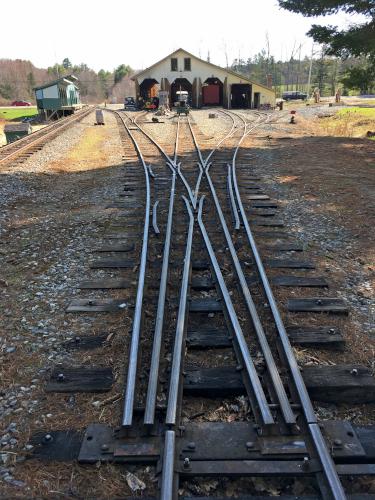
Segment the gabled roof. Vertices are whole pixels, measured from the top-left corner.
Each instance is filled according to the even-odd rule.
[[[248,82],[254,84],[263,88],[271,92],[273,89],[254,81],[243,75],[226,68],[221,67],[210,62],[204,60],[194,55],[182,48],[179,48],[173,52],[152,65],[145,69],[138,72],[131,78],[133,81],[143,74],[149,72],[150,70],[166,60],[172,57],[178,53],[178,52],[182,51],[189,56],[210,66],[216,69],[219,69]]]
[[[78,82],[78,78],[72,74],[71,75],[67,75],[58,79],[49,82],[39,86],[33,88],[33,90],[39,90],[45,88],[47,88],[56,84],[61,83],[66,85],[71,84],[75,85],[76,89],[78,87],[75,82]]]

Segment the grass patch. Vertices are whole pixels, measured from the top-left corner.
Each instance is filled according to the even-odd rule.
[[[18,107],[0,108],[0,119],[9,120],[21,120],[26,117],[36,116],[37,114],[37,108],[35,107]]]
[[[319,128],[327,135],[339,137],[366,137],[367,131],[375,132],[375,109],[371,108],[349,107],[337,111],[332,117],[319,120]]]
[[[353,107],[345,108],[338,111],[337,115],[342,115],[344,116],[349,114],[353,114],[353,118],[361,116],[363,117],[370,118],[374,118],[375,120],[375,108],[365,108],[354,106]]]

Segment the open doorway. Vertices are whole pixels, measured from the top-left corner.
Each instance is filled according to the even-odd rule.
[[[177,78],[171,85],[170,95],[171,97],[171,103],[173,107],[174,103],[178,100],[176,94],[177,91],[187,91],[188,93],[188,104],[191,105],[192,101],[192,84],[185,78]]]
[[[231,84],[231,107],[235,109],[245,108],[251,108],[251,100],[252,88],[251,84]]]
[[[212,77],[205,80],[202,86],[202,106],[223,106],[223,83],[217,78]]]
[[[145,79],[140,85],[140,95],[144,101],[150,100],[151,99],[157,97],[160,86],[156,79]]]

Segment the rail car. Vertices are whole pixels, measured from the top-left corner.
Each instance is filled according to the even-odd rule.
[[[78,78],[73,75],[68,75],[40,86],[34,88],[38,111],[41,118],[47,120],[55,119],[72,114],[83,106],[80,100],[80,94],[78,86]]]
[[[189,114],[189,110],[190,108],[188,102],[189,97],[189,93],[186,91],[181,90],[176,92],[177,101],[174,104],[178,115],[183,114],[187,115]]]

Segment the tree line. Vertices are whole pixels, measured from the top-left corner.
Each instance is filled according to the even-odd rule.
[[[84,63],[73,65],[67,57],[63,61],[45,69],[35,67],[30,61],[20,60],[0,59],[0,105],[6,105],[15,100],[23,100],[35,102],[34,87],[73,73],[79,80],[80,91],[83,102],[92,103],[102,102],[106,100],[121,102],[124,96],[134,96],[134,84],[130,78],[135,72],[129,65],[121,64],[112,71],[101,70],[97,72],[90,68]]]
[[[298,48],[287,61],[277,60],[264,49],[253,57],[236,59],[232,62],[231,69],[261,84],[267,85],[267,75],[271,76],[273,86],[276,91],[277,95],[281,95],[283,91],[298,90],[311,94],[314,88],[319,87],[322,96],[330,96],[335,94],[336,89],[340,87],[343,95],[356,94],[367,94],[375,90],[375,83],[374,78],[364,78],[363,73],[367,63],[365,58],[348,57],[344,59],[327,55],[324,47],[319,49],[317,54],[314,50],[314,57],[305,56],[300,58]],[[357,78],[353,78],[354,72],[358,74]]]

